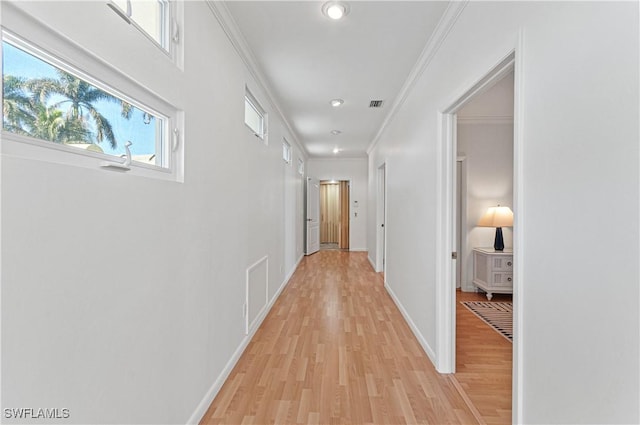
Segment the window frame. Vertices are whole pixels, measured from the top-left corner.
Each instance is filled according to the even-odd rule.
[[[161,41],[156,40],[154,36],[148,32],[136,21],[135,16],[128,16],[127,12],[120,7],[114,0],[108,0],[106,4],[109,8],[126,22],[134,27],[139,32],[143,35],[156,47],[174,61],[177,61],[177,46],[180,42],[180,30],[181,26],[178,20],[177,0],[155,0],[164,4],[162,20],[163,24],[160,31],[161,35]]]
[[[179,137],[184,120],[183,112],[132,80],[102,60],[50,28],[42,26],[32,26],[38,21],[22,21],[16,19],[15,27],[30,34],[28,38],[6,25],[0,28],[0,39],[51,65],[71,74],[120,99],[163,120],[163,139],[161,151],[156,150],[156,154],[163,155],[163,166],[132,161],[127,171],[131,174],[173,181],[183,181],[183,144]],[[116,164],[122,162],[122,156],[90,151],[14,133],[7,130],[2,126],[0,132],[2,137],[1,154],[72,166],[99,169],[109,163]],[[2,12],[14,14],[13,9],[7,8]]]
[[[268,144],[267,137],[267,131],[268,127],[267,118],[267,113],[250,91],[246,87],[244,100],[245,110],[244,123],[247,128],[257,137],[263,141],[266,145]],[[254,129],[247,123],[246,111],[246,107],[247,103],[261,118],[260,123],[260,132],[256,133]]]
[[[288,165],[292,165],[292,147],[290,143],[283,136],[283,161]]]

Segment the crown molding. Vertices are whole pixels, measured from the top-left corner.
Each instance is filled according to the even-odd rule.
[[[447,37],[469,0],[463,0],[450,2],[414,66],[395,99],[389,111],[376,134],[366,150],[367,154],[370,154],[377,144],[382,134],[404,103],[418,79],[426,69]]]
[[[265,95],[270,106],[276,112],[291,136],[292,140],[298,148],[303,154],[306,160],[311,156],[306,148],[300,143],[300,138],[284,115],[280,106],[277,102],[273,91],[264,74],[258,65],[254,55],[225,2],[210,0],[204,0],[223,30],[234,48],[247,68],[249,72]]]
[[[462,125],[471,124],[513,124],[514,120],[513,116],[463,116],[457,115],[457,123]]]

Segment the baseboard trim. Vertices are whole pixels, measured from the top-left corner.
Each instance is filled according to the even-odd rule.
[[[369,262],[371,265],[374,271],[376,271],[376,266],[370,255],[367,256]]]
[[[366,252],[369,251],[365,248],[350,248],[349,251],[352,252]]]
[[[417,327],[406,310],[389,285],[386,282],[384,286],[409,326],[412,332],[431,361],[435,368],[436,362],[436,357],[435,353]]]
[[[293,275],[297,269],[300,263],[304,257],[303,253],[298,259],[294,265],[291,270],[286,276],[282,284],[277,293],[278,297],[281,291],[282,291]],[[273,297],[276,298],[276,296]]]
[[[250,334],[245,336],[241,343],[227,363],[221,373],[216,379],[196,408],[196,409],[187,422],[188,425],[195,425],[200,423],[212,402],[241,356],[253,336],[255,330]]]
[[[216,379],[196,408],[194,412],[188,420],[186,425],[196,425],[203,419],[205,414],[226,380],[244,352],[248,345],[286,286],[298,267],[304,256],[302,254],[292,269],[287,275],[267,306],[258,317],[256,320],[256,326],[251,330],[249,334],[245,336],[229,360],[220,374]]]

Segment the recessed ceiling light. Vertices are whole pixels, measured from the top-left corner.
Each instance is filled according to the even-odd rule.
[[[331,133],[333,135],[338,135],[342,133],[340,130],[332,130]]]
[[[336,107],[337,107],[341,106],[344,102],[344,100],[339,98],[335,98],[337,99],[332,99],[330,102],[331,106]]]
[[[336,147],[336,148],[333,149],[333,153],[336,154],[340,152],[340,149]]]
[[[339,20],[345,16],[349,13],[349,9],[348,4],[340,1],[329,1],[323,5],[322,10],[323,14],[331,19],[335,20]]]

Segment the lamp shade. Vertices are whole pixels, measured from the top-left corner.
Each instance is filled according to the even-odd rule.
[[[485,227],[493,227],[497,228],[502,227],[509,227],[513,226],[513,214],[512,210],[508,207],[498,205],[498,206],[488,208],[486,212],[480,219],[478,222],[478,226]]]

